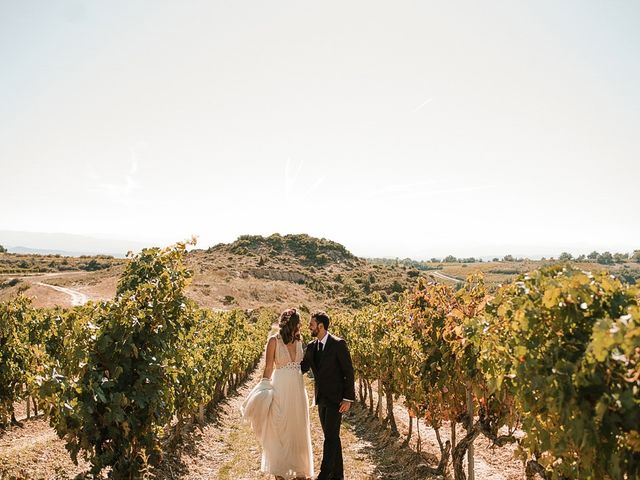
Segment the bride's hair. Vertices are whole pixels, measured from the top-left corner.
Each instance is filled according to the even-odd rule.
[[[279,324],[279,332],[282,339],[285,344],[290,344],[295,340],[300,339],[300,335],[297,331],[300,324],[300,316],[296,309],[288,309],[281,313]]]

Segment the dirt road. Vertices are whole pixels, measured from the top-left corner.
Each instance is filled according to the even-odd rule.
[[[435,270],[427,272],[436,277],[449,281],[455,282],[456,283],[464,281],[453,277],[451,277],[440,272]]]
[[[89,297],[85,294],[76,290],[72,289],[49,284],[42,282],[35,282],[35,284],[53,289],[69,296],[72,306],[77,306],[85,304],[89,301]]]

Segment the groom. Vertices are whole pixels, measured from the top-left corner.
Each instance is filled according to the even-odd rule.
[[[328,331],[330,320],[328,315],[321,311],[312,314],[309,326],[312,336],[317,338],[308,344],[301,366],[303,374],[311,369],[313,373],[315,389],[315,398],[324,435],[323,455],[320,472],[316,480],[344,480],[344,475],[342,449],[339,435],[342,414],[349,410],[355,398],[354,373],[350,355],[345,341],[338,337],[331,335]]]

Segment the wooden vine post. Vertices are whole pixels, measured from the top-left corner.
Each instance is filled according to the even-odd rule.
[[[468,385],[466,389],[467,409],[467,413],[469,417],[468,425],[467,430],[468,432],[473,428],[474,414],[473,402],[471,389]],[[468,466],[468,480],[475,480],[474,467],[474,445],[473,440],[469,445],[467,454]]]
[[[382,404],[383,400],[383,386],[382,379],[378,377],[377,385],[378,383],[377,394],[378,392],[377,414],[378,419],[381,423],[384,419],[383,412]]]

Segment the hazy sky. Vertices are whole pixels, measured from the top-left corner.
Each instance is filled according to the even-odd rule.
[[[201,248],[245,234],[306,233],[339,241],[357,255],[430,257],[443,255],[542,254],[598,250],[629,251],[640,246],[640,3],[636,1],[471,1],[467,2],[281,1],[0,1],[0,229],[79,233],[167,243],[198,233]]]

